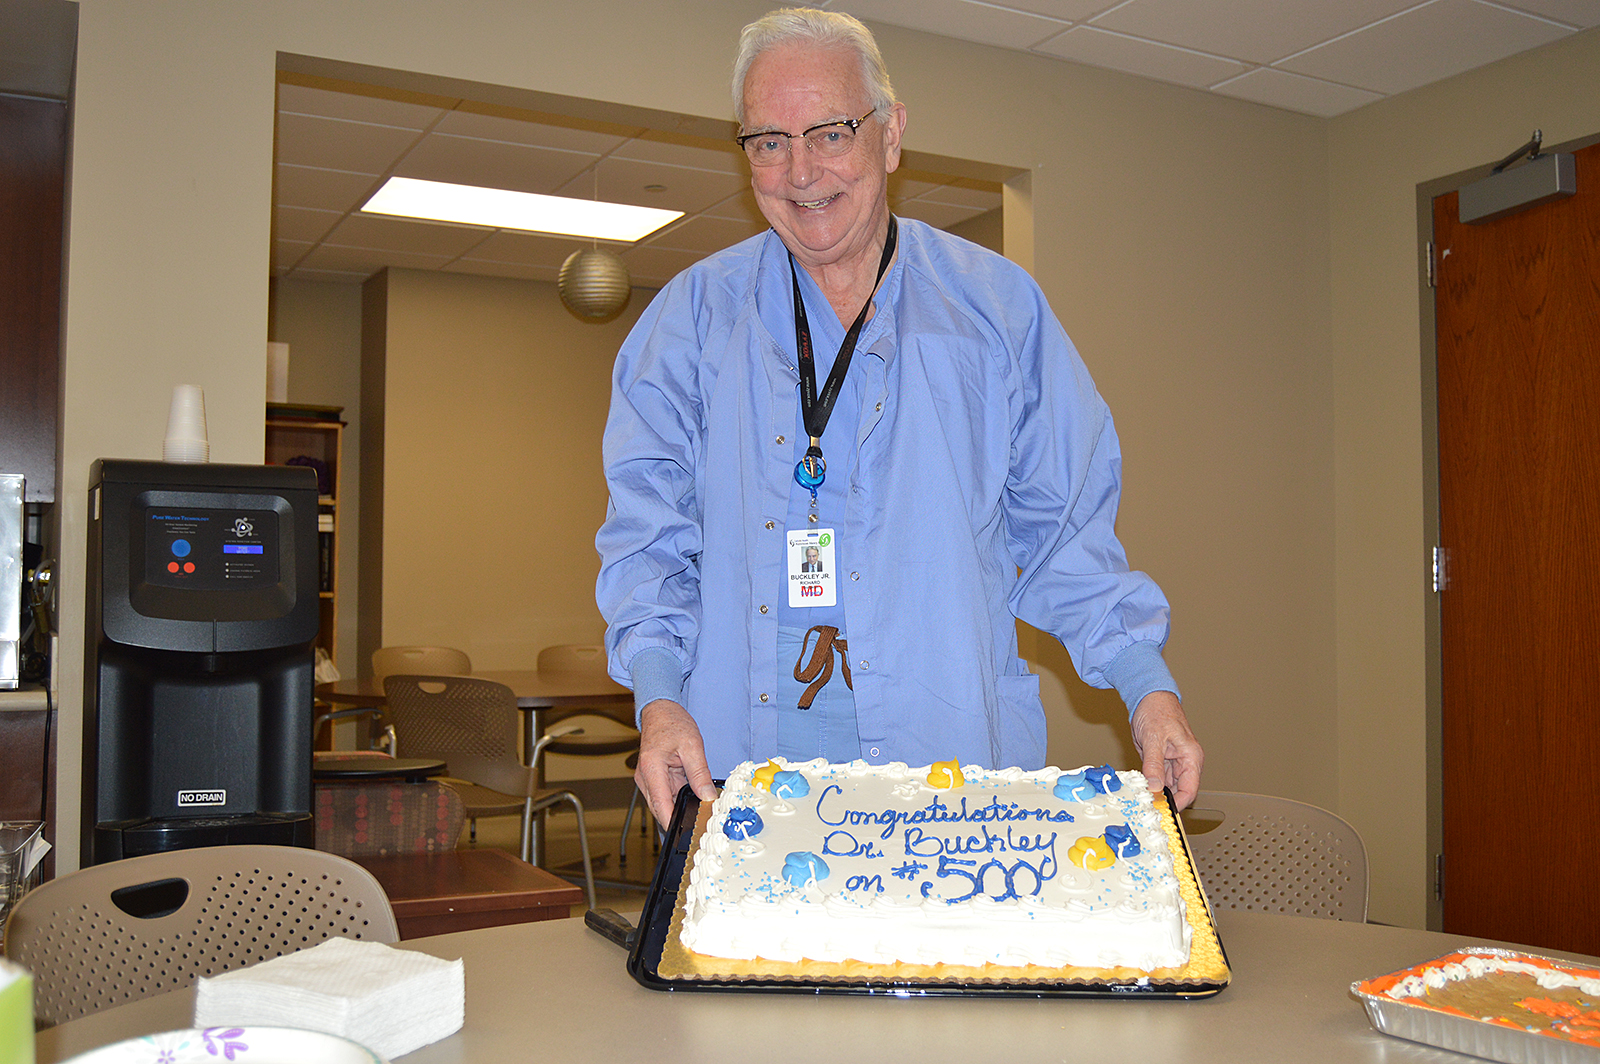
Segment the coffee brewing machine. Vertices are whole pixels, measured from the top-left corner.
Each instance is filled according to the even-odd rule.
[[[316,474],[306,467],[99,460],[90,469],[82,840],[84,864],[195,846],[249,843],[311,846],[313,838],[311,764],[315,640],[319,626]]]

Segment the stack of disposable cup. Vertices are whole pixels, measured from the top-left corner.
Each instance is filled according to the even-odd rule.
[[[203,391],[198,386],[181,384],[174,387],[170,408],[168,425],[163,450],[163,459],[168,462],[208,462],[209,450]]]

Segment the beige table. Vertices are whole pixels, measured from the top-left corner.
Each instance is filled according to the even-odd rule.
[[[402,947],[466,961],[467,1025],[455,1035],[402,1058],[402,1064],[492,1064],[520,1060],[633,1062],[665,1064],[751,1058],[839,1062],[1014,1061],[1074,1061],[1197,1064],[1417,1062],[1468,1064],[1475,1059],[1390,1038],[1374,1031],[1348,989],[1353,981],[1415,964],[1479,940],[1422,931],[1225,910],[1217,923],[1234,972],[1232,985],[1213,998],[1195,1000],[984,998],[910,998],[738,993],[664,993],[641,988],[626,974],[624,952],[574,919],[517,925],[407,941]],[[47,1064],[129,1036],[189,1026],[192,990],[125,1005],[45,1032],[38,1037],[38,1061]]]

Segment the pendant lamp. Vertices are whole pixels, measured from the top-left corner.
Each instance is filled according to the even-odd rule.
[[[592,248],[576,250],[566,258],[559,271],[557,284],[560,297],[565,306],[582,320],[598,324],[612,320],[625,308],[631,295],[631,282],[626,265],[612,251],[599,249],[597,242]],[[594,183],[594,198],[598,201],[598,159],[593,169]]]
[[[560,267],[557,284],[561,300],[579,318],[592,323],[602,323],[614,319],[628,304],[631,294],[631,282],[626,265],[612,251],[596,248],[575,250]]]

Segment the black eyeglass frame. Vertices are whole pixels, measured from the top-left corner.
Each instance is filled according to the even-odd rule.
[[[793,140],[797,138],[807,142],[807,150],[812,150],[808,138],[811,133],[837,126],[847,127],[854,135],[865,121],[878,111],[875,107],[859,118],[825,122],[808,128],[797,134],[793,134],[779,130],[767,130],[738,136],[733,139],[749,156],[749,150],[746,146],[747,141],[761,137],[782,136],[788,140],[791,153]]]

